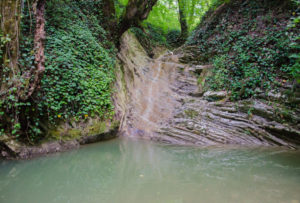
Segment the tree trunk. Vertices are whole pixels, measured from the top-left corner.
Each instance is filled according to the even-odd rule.
[[[179,43],[184,43],[186,40],[188,36],[188,27],[186,14],[186,10],[185,6],[186,8],[185,0],[178,0],[179,14],[179,19],[181,27],[181,34],[179,38]]]
[[[122,34],[132,27],[137,27],[143,20],[147,19],[148,16],[153,7],[157,2],[159,0],[129,0],[125,10],[119,23],[118,26],[117,30],[115,34],[117,45]]]
[[[45,70],[45,57],[44,53],[45,45],[45,37],[46,39],[45,32],[45,6],[46,0],[37,0],[34,4],[34,12],[36,20],[36,25],[34,39],[35,61],[35,70],[30,73],[29,75],[30,79],[33,75],[32,83],[31,81],[28,92],[25,99],[29,97],[40,88],[40,83],[44,74]]]
[[[5,112],[4,115],[0,115],[0,125],[2,130],[7,130],[11,132],[19,122],[19,118],[16,112],[16,107],[12,103],[17,100],[17,93],[15,88],[20,84],[20,77],[21,73],[18,65],[19,51],[20,22],[21,18],[21,0],[0,0],[1,28],[1,32],[3,36],[0,42],[2,47],[2,55],[0,63],[1,67],[0,74],[0,85],[1,87],[0,98],[4,105],[7,105],[7,101],[11,105],[10,107],[2,108],[1,110]],[[6,99],[9,97],[10,95],[10,99]]]
[[[3,52],[1,64],[0,77],[1,95],[6,95],[9,88],[12,87],[17,80],[17,76],[21,74],[18,66],[19,46],[20,24],[21,10],[20,6],[21,4],[20,0],[0,0],[1,24],[1,30],[5,40],[0,42],[3,46],[2,51]]]

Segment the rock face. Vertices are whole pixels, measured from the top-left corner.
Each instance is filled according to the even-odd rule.
[[[119,56],[120,61],[117,72],[117,91],[115,99],[117,114],[121,120],[120,130],[124,136],[135,136],[172,144],[187,145],[208,145],[227,144],[253,146],[287,146],[293,148],[300,144],[300,138],[299,113],[283,108],[279,103],[262,100],[246,100],[235,102],[228,102],[228,92],[204,92],[203,88],[206,76],[210,73],[211,66],[196,66],[179,63],[180,51],[168,53],[154,60],[149,58],[133,34],[127,33],[123,35],[121,49]]]
[[[151,138],[152,133],[157,131],[161,128],[161,124],[166,123],[170,117],[172,118],[175,107],[180,105],[176,94],[173,94],[172,88],[176,88],[171,85],[176,83],[177,75],[173,70],[175,65],[179,69],[184,67],[181,65],[173,62],[163,61],[165,58],[159,58],[155,60],[148,57],[146,53],[133,34],[128,32],[123,35],[122,41],[121,50],[118,56],[121,61],[117,71],[117,90],[116,101],[117,113],[121,119],[121,129],[122,133],[131,136],[141,136],[147,138]]]

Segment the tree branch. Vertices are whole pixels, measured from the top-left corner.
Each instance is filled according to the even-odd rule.
[[[157,2],[159,0],[129,0],[128,5],[127,5],[125,10],[119,23],[115,35],[115,40],[119,46],[119,40],[123,33],[125,32],[132,27],[135,27],[139,25],[143,20],[147,19],[153,7]]]

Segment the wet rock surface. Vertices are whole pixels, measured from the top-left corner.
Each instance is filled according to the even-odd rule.
[[[122,40],[122,48],[119,54],[120,64],[117,75],[118,81],[117,86],[118,92],[116,99],[117,113],[122,121],[120,131],[127,136],[135,136],[166,143],[182,145],[212,145],[225,144],[255,146],[286,146],[295,149],[300,143],[299,112],[290,111],[275,101],[283,97],[279,94],[267,95],[272,98],[267,101],[263,99],[254,99],[235,102],[229,102],[228,93],[224,91],[218,92],[204,91],[202,86],[205,82],[205,78],[213,67],[209,65],[197,66],[180,63],[180,51],[166,54],[154,60],[149,58],[139,43],[132,34],[126,33]]]

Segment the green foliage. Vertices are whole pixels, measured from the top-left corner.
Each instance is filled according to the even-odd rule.
[[[120,18],[124,11],[126,7],[126,4],[127,6],[129,0],[114,0],[115,6],[115,11],[118,19],[119,18]]]
[[[223,87],[229,82],[231,82],[227,80],[229,79],[225,77],[228,73],[228,71],[226,68],[226,55],[223,55],[216,57],[214,61],[214,67],[217,67],[213,70],[214,72],[214,80],[213,84],[212,81],[210,87],[213,89],[217,89],[221,87]],[[208,78],[208,81],[212,80],[210,79],[212,78]]]
[[[198,59],[203,63],[213,63],[215,67],[214,74],[207,79],[207,87],[216,90],[228,90],[232,92],[231,97],[235,100],[247,98],[255,96],[259,89],[266,91],[280,86],[288,80],[292,80],[291,74],[298,74],[299,66],[299,61],[298,57],[299,50],[299,46],[290,46],[293,42],[295,37],[299,40],[299,29],[292,32],[286,32],[287,20],[292,13],[289,7],[275,7],[283,3],[275,2],[273,5],[256,0],[247,2],[243,4],[238,0],[230,3],[226,9],[221,15],[214,19],[202,28],[197,29],[195,33],[189,38],[188,45],[198,45],[197,50],[199,54]]]
[[[179,16],[178,7],[178,0],[159,0],[154,7],[145,23],[149,23],[155,27],[159,27],[163,30],[164,34],[166,34],[174,30],[180,30]],[[185,8],[185,13],[187,17],[187,22],[190,32],[198,25],[200,21],[203,16],[213,4],[215,4],[216,0],[184,0]]]
[[[295,63],[295,64],[291,66],[291,73],[296,80],[298,84],[299,82],[300,84],[300,54],[294,53],[296,54],[293,54],[289,57],[296,62]]]
[[[67,1],[53,0],[47,2],[46,17],[47,21],[46,28],[47,37],[45,50],[46,60],[46,69],[39,92],[27,101],[20,101],[16,93],[18,88],[10,88],[6,99],[0,102],[0,114],[1,118],[0,129],[1,134],[7,134],[24,141],[31,142],[37,141],[43,138],[44,133],[47,129],[45,127],[47,123],[55,124],[63,120],[83,120],[91,116],[97,116],[101,118],[110,118],[113,114],[113,105],[111,100],[112,88],[111,86],[114,79],[115,51],[113,44],[107,40],[105,31],[100,25],[103,21],[101,12],[97,7],[103,0],[73,1]],[[27,1],[25,1],[21,26],[22,27],[20,39],[20,53],[19,66],[23,73],[35,67],[34,60],[33,39],[33,35],[35,23],[32,15],[27,7]],[[1,47],[7,39],[0,34],[1,40]],[[24,84],[30,81],[19,81]]]
[[[178,43],[178,39],[181,33],[179,30],[171,30],[167,33],[166,38],[167,45],[169,45],[171,47],[176,45]]]
[[[80,2],[76,5],[75,3],[58,6],[58,2],[53,1],[48,3],[47,15],[51,18],[46,27],[48,35],[46,47],[46,55],[47,59],[46,66],[46,72],[42,82],[42,90],[39,95],[42,100],[38,105],[39,111],[46,115],[50,121],[54,121],[58,118],[63,119],[68,119],[74,117],[80,117],[84,118],[84,115],[99,116],[111,115],[113,108],[111,98],[111,84],[114,79],[113,69],[114,67],[114,49],[108,50],[103,47],[109,43],[105,37],[105,31],[100,27],[96,16],[85,14],[85,10],[86,6],[92,7],[93,1]],[[102,39],[101,43],[98,39]]]
[[[146,23],[153,25],[155,27],[160,27],[163,32],[163,34],[167,34],[170,30],[180,30],[180,25],[179,20],[178,9],[177,0],[159,0],[153,8],[153,9],[145,22]]]
[[[180,31],[178,30],[172,30],[166,34],[164,34],[164,31],[160,28],[162,27],[156,27],[151,24],[148,24],[144,25],[145,29],[143,30],[139,28],[132,28],[131,30],[136,36],[141,44],[144,48],[148,54],[149,56],[153,55],[153,47],[162,46],[171,49],[178,46],[178,38],[180,35]]]
[[[19,74],[15,73],[13,80],[12,75],[7,73],[11,73],[11,69],[4,64],[8,64],[9,60],[7,57],[5,62],[3,57],[5,53],[4,51],[6,44],[11,41],[10,35],[4,35],[2,30],[0,28],[0,54],[1,80],[1,85],[5,84],[5,87],[1,86],[1,90],[0,97],[1,97],[0,104],[0,136],[4,135],[9,134],[15,137],[20,137],[20,132],[21,124],[20,124],[18,115],[21,111],[22,108],[26,108],[27,104],[18,100],[16,83],[22,84]]]
[[[167,41],[166,36],[165,36],[163,31],[160,27],[156,27],[148,23],[146,29],[143,30],[135,27],[130,30],[135,34],[139,41],[146,51],[150,57],[153,53],[153,47],[160,46],[170,47],[171,46]]]
[[[1,29],[0,30],[0,62],[2,67],[3,53],[3,49],[6,43],[10,42],[11,40],[10,36],[9,35],[5,36],[4,35]],[[1,18],[1,14],[0,16]]]
[[[180,31],[181,29],[179,19],[179,15],[178,0],[159,0],[153,8],[148,17],[142,24],[143,27],[146,31],[146,33],[138,29],[134,28],[133,30],[145,48],[151,52],[151,46],[162,45],[169,47],[173,47],[178,46],[178,36],[180,36]],[[218,0],[183,0],[185,10],[184,11],[189,31],[193,30],[198,24],[203,16],[210,7],[215,4]],[[127,6],[128,0],[115,0],[116,15],[119,19]]]
[[[291,73],[298,83],[300,83],[300,52],[299,54],[300,47],[299,43],[300,39],[300,35],[299,32],[296,34],[293,33],[298,31],[297,30],[299,31],[300,27],[300,9],[299,11],[300,5],[300,1],[298,0],[294,0],[294,3],[297,8],[298,6],[298,8],[294,13],[293,11],[292,16],[288,25],[288,31],[293,34],[291,34],[291,40],[290,47],[293,51],[293,53],[289,56],[292,61],[294,61],[294,63],[291,67]]]
[[[146,34],[140,30],[134,29],[137,36],[144,47],[150,54],[153,46],[161,45],[165,46],[169,48],[173,48],[180,45],[178,40],[181,32],[181,29],[179,19],[179,15],[178,0],[159,0],[153,8],[148,17],[142,24],[143,28],[146,30]],[[189,31],[193,30],[198,24],[205,13],[217,0],[187,0],[183,1],[185,10],[184,11]],[[120,8],[124,8],[128,1],[116,1]],[[118,8],[117,11],[118,14]]]
[[[228,47],[228,45],[223,47],[224,55],[221,56],[214,59],[215,68],[215,73],[213,77],[209,78],[212,88],[217,89],[230,89],[233,93],[232,95],[234,99],[248,98],[255,94],[255,89],[259,87],[266,90],[271,88],[272,84],[276,86],[276,79],[279,75],[283,79],[288,71],[290,71],[288,65],[289,63],[288,56],[290,52],[290,48],[286,46],[288,43],[288,39],[285,35],[285,31],[274,33],[276,32],[266,32],[265,36],[261,37],[255,37],[248,35],[237,35],[235,43]],[[231,55],[225,52],[228,48],[235,53]],[[272,48],[267,46],[272,43]],[[230,42],[226,41],[224,42],[227,44]],[[222,60],[220,64],[220,59]]]

